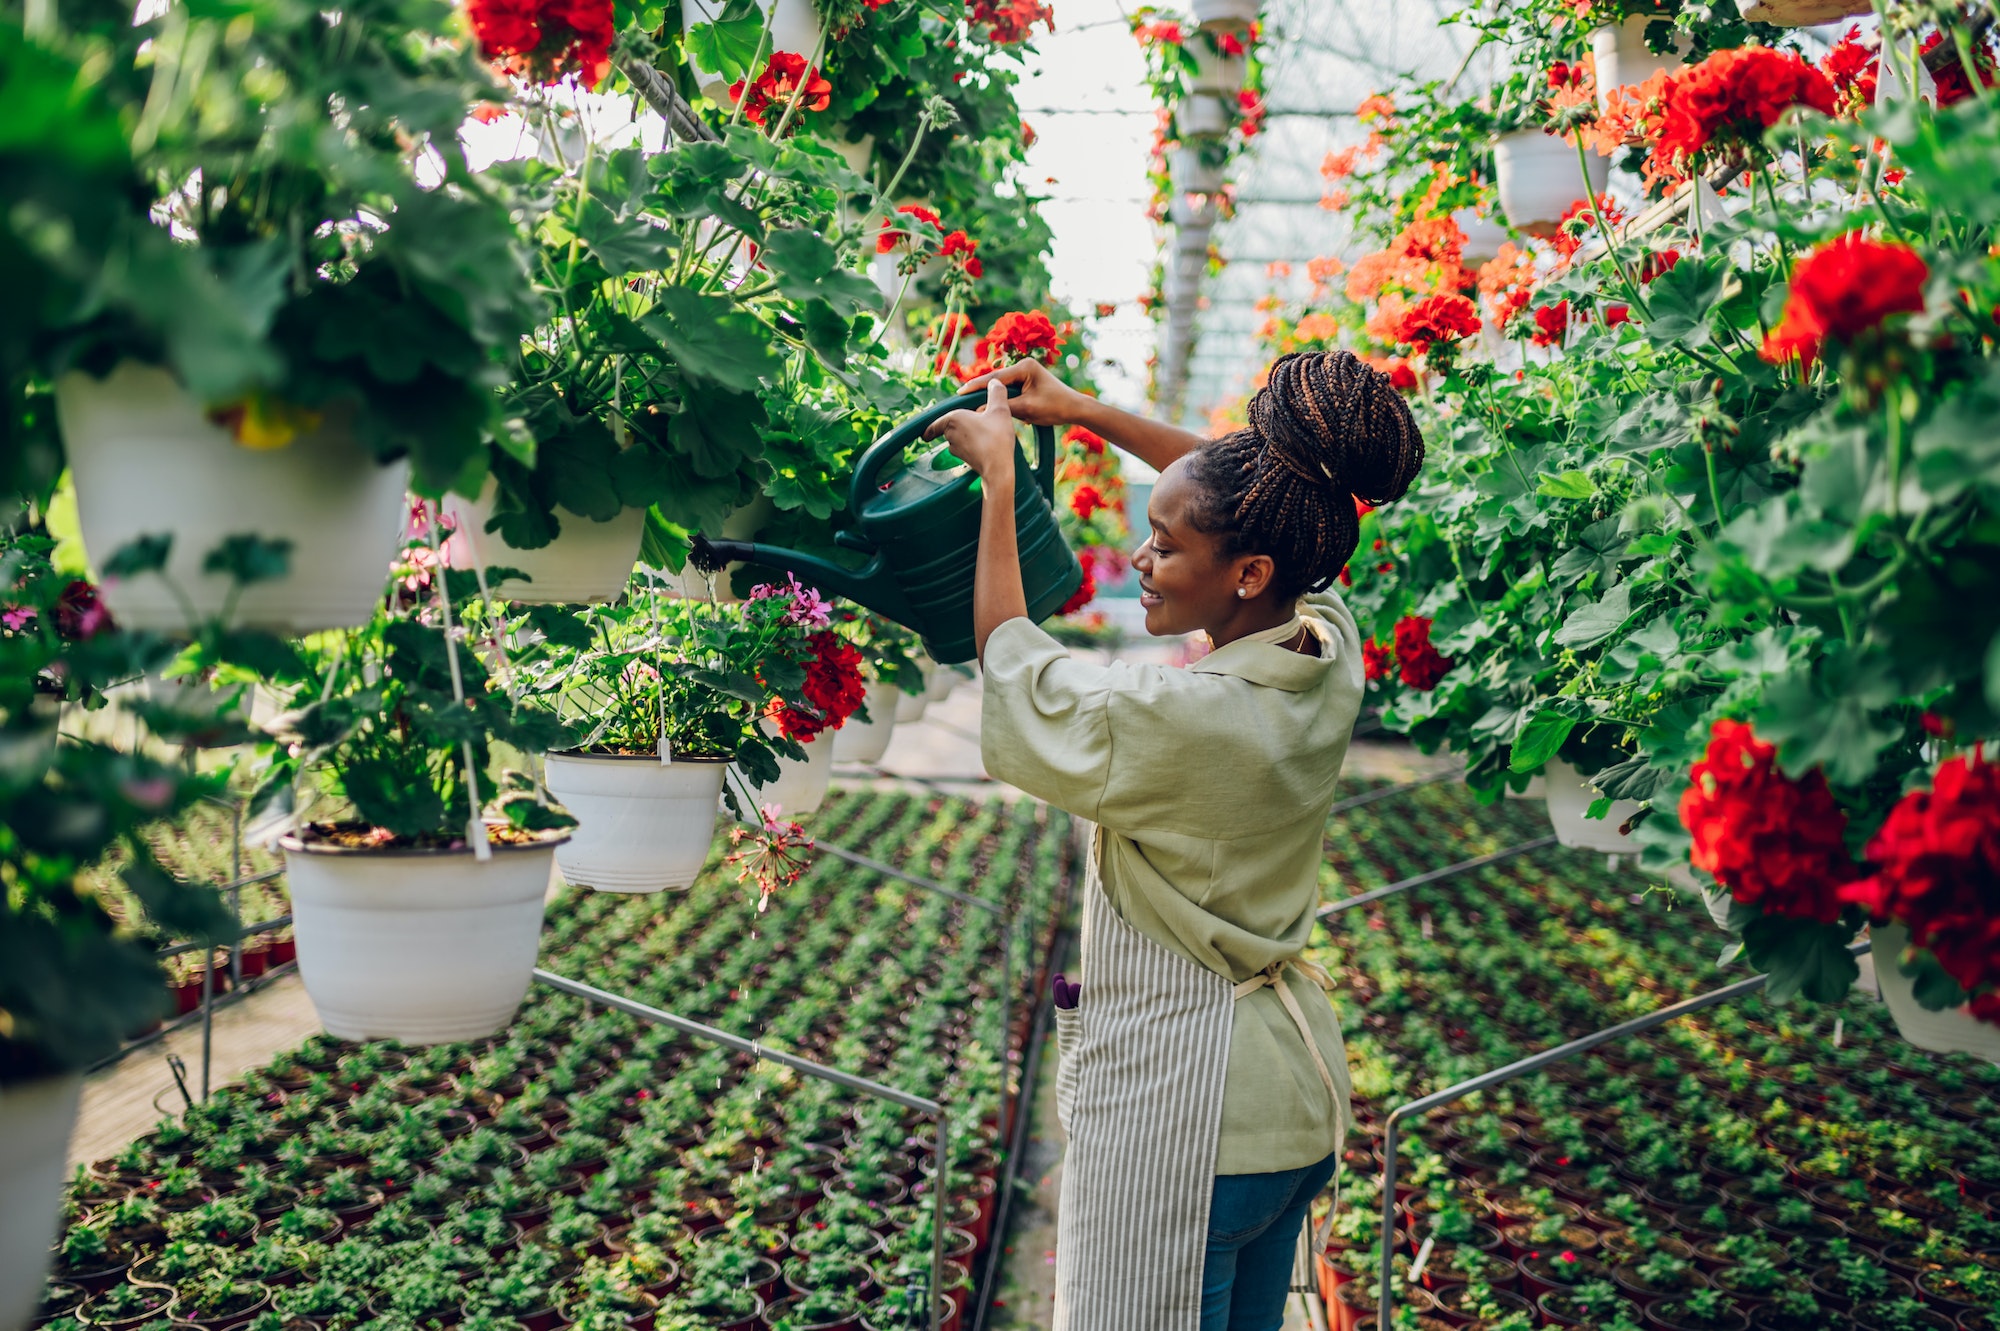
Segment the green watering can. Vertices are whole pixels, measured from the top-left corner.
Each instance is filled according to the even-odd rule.
[[[904,451],[933,423],[953,410],[977,408],[988,399],[981,391],[955,397],[921,412],[866,449],[856,468],[849,502],[859,529],[837,532],[835,543],[871,557],[855,570],[808,553],[754,542],[697,540],[696,565],[718,567],[732,559],[794,573],[805,583],[856,602],[918,633],[931,657],[942,665],[967,662],[976,656],[973,614],[974,580],[982,503],[975,476],[942,442],[907,464]],[[1022,577],[1030,619],[1039,622],[1056,612],[1082,585],[1082,567],[1062,538],[1053,510],[1056,446],[1052,428],[1036,426],[1039,465],[1032,469],[1016,448],[1016,522]]]

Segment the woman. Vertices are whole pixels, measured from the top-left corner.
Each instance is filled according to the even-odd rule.
[[[987,379],[988,405],[944,417],[932,428],[982,479],[982,520],[973,614],[984,675],[983,754],[990,773],[1098,825],[1086,893],[1081,996],[1073,1010],[1059,1010],[1058,1096],[1068,1139],[1058,1219],[1056,1331],[1273,1331],[1280,1326],[1301,1220],[1334,1169],[1348,1116],[1348,1080],[1341,1036],[1320,973],[1297,959],[1315,923],[1324,828],[1363,689],[1361,642],[1351,615],[1329,588],[1357,546],[1356,497],[1376,505],[1401,497],[1422,464],[1423,442],[1408,408],[1384,376],[1345,352],[1282,357],[1249,405],[1249,427],[1213,441],[1116,410],[1066,387],[1039,365],[1023,361]],[[1015,423],[1084,425],[1160,470],[1148,510],[1150,534],[1133,555],[1149,634],[1208,633],[1215,650],[1189,669],[1079,663],[1027,618],[1014,530]]]

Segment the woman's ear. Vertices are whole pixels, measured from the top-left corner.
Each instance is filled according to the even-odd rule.
[[[1268,555],[1257,554],[1240,557],[1235,563],[1235,580],[1236,594],[1239,599],[1247,601],[1256,599],[1270,586],[1275,570],[1274,562]]]

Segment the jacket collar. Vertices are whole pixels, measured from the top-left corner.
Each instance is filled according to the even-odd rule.
[[[1312,615],[1305,615],[1303,622],[1320,640],[1320,651],[1318,656],[1307,656],[1278,644],[1242,638],[1214,651],[1190,667],[1193,672],[1231,675],[1261,686],[1272,687],[1291,692],[1302,692],[1318,686],[1333,663],[1334,647],[1331,633],[1325,624]]]

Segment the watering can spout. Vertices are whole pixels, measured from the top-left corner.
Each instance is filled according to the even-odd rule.
[[[698,534],[694,539],[689,561],[703,573],[721,573],[732,562],[742,562],[794,574],[804,583],[825,593],[849,599],[888,619],[914,627],[918,618],[915,610],[887,570],[884,557],[878,553],[862,569],[851,569],[810,553],[756,542],[709,539]]]

